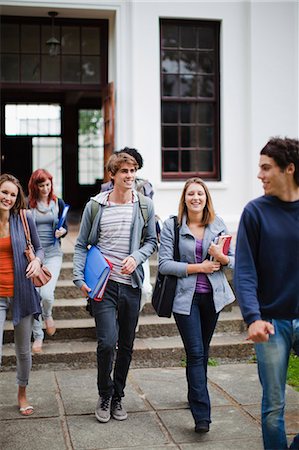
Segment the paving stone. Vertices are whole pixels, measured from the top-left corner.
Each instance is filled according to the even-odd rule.
[[[64,441],[63,434],[59,418],[36,419],[32,417],[28,418],[21,418],[18,420],[11,420],[1,421],[1,432],[0,430],[1,446],[1,450],[19,450],[27,448],[31,450],[39,450],[48,448],[52,450],[67,450],[67,448]]]
[[[154,448],[155,445],[161,446],[171,442],[161,430],[159,425],[153,412],[130,413],[128,419],[122,422],[112,419],[107,423],[103,424],[98,422],[94,415],[90,416],[72,416],[67,418],[67,421],[74,450],[96,450],[106,448],[125,448],[132,449],[138,446],[142,448]]]
[[[212,441],[221,442],[227,440],[231,440],[238,439],[241,435],[243,439],[249,439],[253,436],[258,437],[261,435],[260,426],[252,419],[248,416],[242,413],[238,408],[231,406],[222,406],[212,408],[212,423],[210,427],[210,432],[200,435],[194,432],[194,422],[190,420],[191,412],[187,410],[161,411],[158,413],[164,425],[172,436],[175,442],[180,444],[187,443]]]

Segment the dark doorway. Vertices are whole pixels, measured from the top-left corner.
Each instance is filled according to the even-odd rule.
[[[27,195],[27,189],[29,178],[31,174],[32,166],[32,141],[31,137],[6,137],[2,136],[2,150],[1,173],[9,173],[13,175],[19,179],[24,190]]]

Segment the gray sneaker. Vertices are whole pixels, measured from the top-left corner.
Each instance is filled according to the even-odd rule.
[[[115,398],[112,398],[111,409],[111,413],[113,418],[120,421],[122,420],[126,420],[128,416],[128,415],[121,402],[121,398],[117,397],[113,397]]]
[[[109,421],[111,416],[110,409],[111,411],[111,402],[112,398],[110,397],[103,397],[99,396],[95,412],[95,416],[99,422],[105,423]]]

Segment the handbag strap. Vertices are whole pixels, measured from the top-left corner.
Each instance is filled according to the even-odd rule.
[[[20,211],[20,215],[22,222],[26,239],[27,243],[31,244],[30,228],[29,227],[27,219],[26,211],[25,209],[21,209]]]
[[[179,244],[179,230],[177,216],[175,216],[173,217],[174,221],[174,254],[173,252],[174,260],[176,261],[180,261]]]

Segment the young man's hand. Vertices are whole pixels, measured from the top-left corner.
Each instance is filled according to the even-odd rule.
[[[137,265],[137,264],[134,258],[130,256],[129,256],[122,261],[122,266],[121,273],[124,274],[129,275],[136,269]]]
[[[275,333],[274,326],[269,322],[262,320],[257,320],[250,325],[248,329],[248,335],[247,340],[251,340],[256,343],[265,342],[269,340],[269,335],[273,335]]]
[[[80,287],[82,288],[80,288],[83,293],[85,297],[88,297],[89,292],[91,292],[91,288],[90,288],[85,284],[84,284]]]

